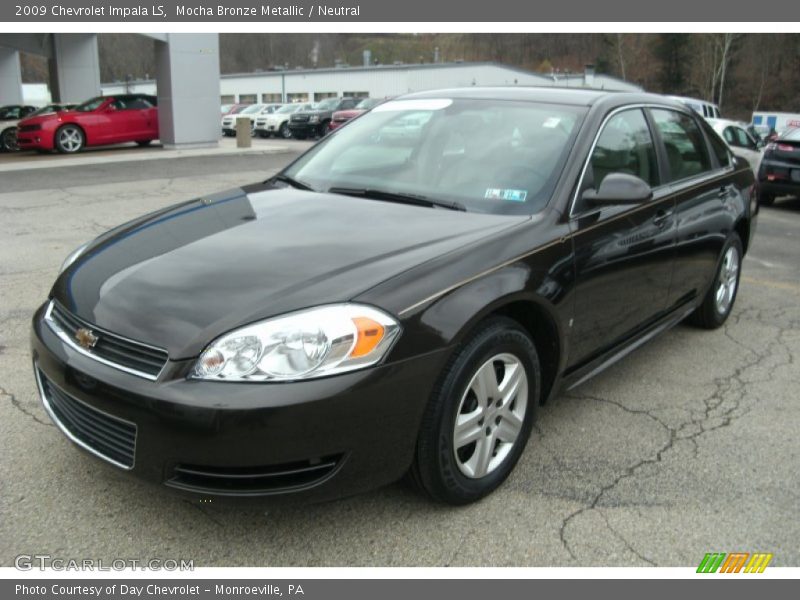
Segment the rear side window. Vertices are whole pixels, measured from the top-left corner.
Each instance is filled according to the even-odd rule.
[[[711,161],[702,132],[693,118],[683,113],[665,109],[652,109],[652,115],[656,126],[663,140],[669,165],[669,182],[677,181],[702,174],[711,170]]]
[[[608,121],[599,137],[592,154],[590,163],[592,172],[593,186],[596,190],[609,173],[625,173],[639,177],[653,187],[657,186],[659,182],[657,160],[651,133],[643,113],[640,109],[630,109],[615,115]]]

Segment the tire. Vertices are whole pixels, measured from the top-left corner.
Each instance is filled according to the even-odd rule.
[[[0,149],[5,152],[14,152],[18,150],[16,135],[16,127],[10,127],[0,132]]]
[[[409,473],[411,481],[421,490],[437,501],[454,505],[461,505],[477,501],[501,485],[513,469],[524,449],[538,410],[540,394],[540,365],[535,345],[528,335],[515,321],[502,317],[494,317],[483,322],[476,330],[454,353],[444,370],[423,416],[414,459]],[[516,394],[499,388],[511,386],[517,376]],[[493,397],[492,393],[507,394],[506,399]],[[456,442],[457,428],[461,430],[461,442]]]
[[[136,144],[140,147],[146,147],[150,145],[152,141],[153,140],[141,140],[136,142]]]
[[[325,137],[328,132],[328,129],[330,121],[323,121],[318,128],[317,133],[318,137],[321,138]]]
[[[765,206],[770,206],[774,203],[775,195],[770,193],[764,192],[760,192],[758,196],[758,201],[760,205]]]
[[[284,139],[289,139],[293,137],[292,133],[288,126],[288,124],[284,122],[280,127],[278,132],[280,136]]]
[[[732,233],[723,248],[713,282],[702,302],[689,317],[689,321],[696,326],[707,329],[716,329],[724,324],[731,312],[737,295],[743,255],[742,244],[738,234]]]
[[[85,145],[85,135],[83,131],[78,125],[68,124],[61,127],[56,131],[54,144],[59,153],[76,153],[83,149]]]

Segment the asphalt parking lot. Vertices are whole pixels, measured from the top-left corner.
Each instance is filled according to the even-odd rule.
[[[599,376],[544,408],[523,458],[506,484],[484,502],[458,509],[434,505],[399,484],[369,494],[322,505],[292,508],[207,506],[189,503],[159,488],[130,479],[72,447],[47,418],[36,395],[28,347],[29,319],[46,297],[63,257],[80,243],[132,217],[193,196],[264,178],[297,155],[292,150],[281,154],[186,158],[0,173],[0,325],[0,483],[0,566],[11,566],[17,554],[47,554],[64,558],[184,558],[203,566],[694,566],[706,552],[772,551],[774,566],[800,566],[800,406],[798,402],[800,341],[800,200],[790,200],[762,210],[757,237],[745,263],[735,312],[723,329],[709,333],[681,325],[645,346]]]

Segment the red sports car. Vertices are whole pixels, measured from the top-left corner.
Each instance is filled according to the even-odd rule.
[[[131,142],[144,146],[159,138],[157,104],[157,97],[141,94],[129,94],[93,98],[69,111],[36,116],[20,121],[17,133],[17,140],[20,150],[50,151],[55,149],[62,153],[75,153],[86,147]]]

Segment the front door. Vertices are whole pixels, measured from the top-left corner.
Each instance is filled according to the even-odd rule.
[[[576,272],[576,296],[574,320],[570,336],[570,367],[579,367],[642,329],[666,312],[674,260],[676,233],[673,198],[668,187],[663,185],[653,136],[644,111],[639,108],[629,108],[615,114],[605,123],[590,157],[571,212],[570,226],[574,241]],[[651,186],[654,195],[652,200],[636,205],[613,205],[595,206],[580,197],[586,189],[597,188],[609,173],[625,173],[639,177]]]

